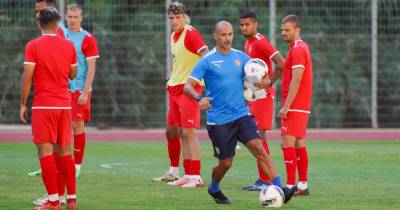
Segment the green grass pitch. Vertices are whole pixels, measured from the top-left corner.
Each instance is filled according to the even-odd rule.
[[[233,166],[224,179],[221,186],[226,195],[230,197],[233,204],[228,206],[217,206],[208,195],[205,187],[198,189],[187,189],[170,187],[165,184],[152,181],[153,177],[158,176],[164,173],[168,165],[165,142],[89,142],[88,145],[81,176],[78,181],[78,204],[80,210],[129,210],[133,209],[142,210],[181,210],[190,209],[194,210],[227,209],[242,210],[261,209],[258,200],[258,192],[250,192],[241,190],[242,186],[252,183],[256,178],[256,168],[255,161],[244,147],[238,151]],[[283,208],[288,209],[363,209],[400,209],[400,142],[396,141],[369,142],[343,141],[330,142],[310,141],[308,147],[310,160],[309,173],[310,197],[295,197]],[[34,145],[30,143],[0,143],[0,209],[9,210],[33,209],[32,201],[45,193],[40,177],[28,177],[27,173],[39,166]],[[207,185],[209,181],[211,168],[217,162],[212,156],[210,142],[202,142],[202,175]],[[285,182],[282,156],[278,142],[271,142],[270,146],[272,150],[273,158]]]

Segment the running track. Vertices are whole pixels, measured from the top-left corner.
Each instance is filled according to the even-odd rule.
[[[375,140],[394,141],[400,141],[400,129],[310,129],[307,134],[307,140],[336,140],[371,141]],[[165,141],[164,130],[160,129],[134,130],[136,129],[122,129],[118,128],[106,130],[98,130],[90,126],[87,130],[87,140],[104,141]],[[0,142],[22,142],[31,141],[31,132],[29,126],[11,125],[0,125]],[[198,130],[197,135],[200,140],[209,140],[206,130]],[[280,138],[279,130],[274,130],[270,132],[270,139],[275,140],[279,140]]]

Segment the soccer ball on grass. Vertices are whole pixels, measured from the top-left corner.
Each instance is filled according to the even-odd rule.
[[[274,185],[271,185],[261,191],[259,199],[262,207],[272,207],[279,208],[283,206],[285,197],[283,190],[279,187]]]

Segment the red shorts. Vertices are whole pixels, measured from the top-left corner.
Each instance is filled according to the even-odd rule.
[[[76,91],[71,94],[72,96],[71,104],[72,110],[72,121],[82,121],[89,122],[90,120],[91,98],[91,91],[88,95],[88,99],[87,104],[83,105],[78,105],[78,99],[81,93],[80,91]]]
[[[168,88],[168,92],[169,108],[167,116],[167,125],[169,125],[186,128],[200,128],[200,108],[197,101],[187,95],[183,91],[183,86],[182,91],[178,91]],[[196,86],[195,89],[200,95],[202,92],[202,86]]]
[[[263,99],[259,99],[253,102],[248,102],[248,105],[250,109],[251,114],[253,115],[256,122],[259,130],[271,130],[272,128],[272,123],[274,107],[274,101],[273,97],[269,96],[268,97]]]
[[[287,118],[281,120],[281,135],[288,135],[293,136],[299,138],[303,138],[305,137],[308,121],[309,115],[308,113],[298,112],[293,112],[291,111],[286,114]]]
[[[72,140],[72,130],[71,109],[32,109],[32,124],[31,122],[32,129],[33,143],[38,144],[49,143],[53,144],[57,144],[61,146],[66,146],[71,144]]]

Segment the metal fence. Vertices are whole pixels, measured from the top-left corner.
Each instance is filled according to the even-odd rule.
[[[313,107],[309,127],[321,128],[332,127],[338,128],[349,127],[393,127],[400,127],[400,84],[399,79],[400,69],[398,52],[400,48],[400,2],[396,0],[313,0],[232,0],[228,1],[206,0],[183,0],[187,7],[193,26],[199,29],[210,48],[214,46],[212,32],[215,22],[222,19],[230,21],[234,25],[235,35],[234,48],[243,49],[244,38],[239,34],[238,19],[241,12],[247,9],[255,11],[261,23],[260,32],[267,36],[276,38],[271,40],[284,56],[287,52],[287,45],[280,40],[280,19],[291,12],[302,17],[302,39],[309,43],[313,56],[314,78],[314,88]],[[165,79],[167,46],[166,41],[168,36],[165,10],[166,0],[79,0],[84,7],[85,16],[84,27],[93,33],[99,44],[101,57],[98,61],[92,103],[92,124],[146,128],[163,127],[165,123],[166,102],[165,95]],[[19,79],[22,68],[24,45],[39,33],[35,26],[33,10],[34,5],[33,1],[13,0],[1,0],[0,8],[0,123],[18,123]],[[374,79],[373,72],[374,50],[376,54],[376,89],[373,90]],[[376,37],[372,36],[374,20],[377,24]],[[275,109],[279,109],[280,99],[278,96]],[[375,37],[377,47],[373,48],[372,40]],[[372,18],[374,14],[374,1],[376,6],[376,16]],[[76,1],[61,0],[65,3],[71,3]]]

